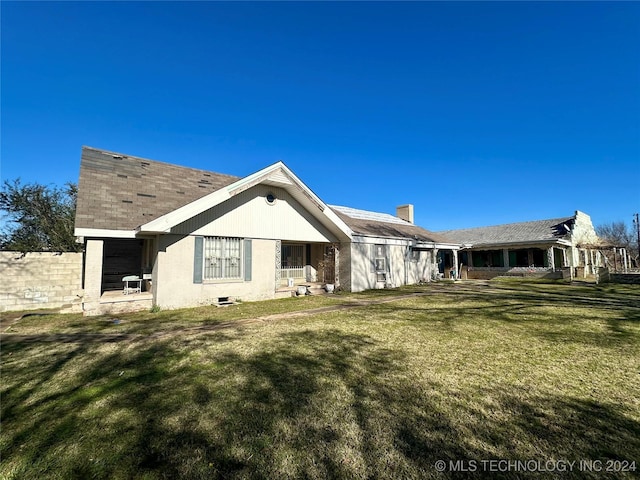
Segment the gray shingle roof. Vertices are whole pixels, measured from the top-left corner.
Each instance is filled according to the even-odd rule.
[[[84,146],[82,150],[75,228],[118,230],[132,230],[161,216],[171,212],[202,197],[237,181],[238,177],[165,163]],[[356,234],[395,238],[414,238],[419,241],[443,243],[458,243],[441,235],[429,231],[391,215],[343,207],[330,206],[336,213]]]
[[[344,223],[356,234],[395,238],[410,238],[425,242],[448,243],[458,243],[449,239],[442,235],[431,232],[404,220],[388,214],[355,209],[348,207],[344,207],[331,205],[329,206]]]
[[[131,230],[238,180],[238,177],[174,165],[83,146],[81,161],[76,216],[76,228]]]
[[[535,243],[547,241],[552,242],[562,239],[569,239],[572,226],[574,222],[574,217],[564,217],[562,218],[514,223],[501,225],[455,230],[440,231],[439,234],[446,236],[459,243],[476,246],[521,243]]]

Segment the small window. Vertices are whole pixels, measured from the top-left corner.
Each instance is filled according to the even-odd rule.
[[[376,277],[377,282],[381,282],[382,283],[386,282],[386,274],[384,273],[378,273],[377,272]]]
[[[387,268],[386,255],[386,245],[374,245],[373,248],[374,256],[373,254],[374,267],[376,272],[386,272]]]
[[[418,262],[420,258],[420,250],[412,249],[411,252],[411,261],[414,262]]]
[[[274,205],[276,201],[277,200],[275,195],[271,192],[269,192],[265,197],[266,202],[270,205]]]

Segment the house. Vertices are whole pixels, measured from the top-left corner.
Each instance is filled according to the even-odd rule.
[[[557,278],[589,275],[595,273],[595,268],[603,265],[603,258],[600,251],[600,243],[589,215],[577,210],[573,216],[559,218],[466,229],[442,231],[438,233],[461,244],[460,261],[464,266],[463,273],[468,279],[491,278],[500,275],[518,275]]]
[[[83,146],[78,189],[75,234],[85,247],[83,270],[83,310],[87,315],[149,308],[153,305],[169,308],[225,303],[234,299],[257,300],[289,295],[297,285],[334,284],[349,291],[404,285],[433,278],[437,269],[437,254],[440,249],[457,254],[458,245],[413,224],[413,205],[399,207],[400,218],[390,215],[327,205],[281,161],[248,176],[238,177],[164,163]],[[124,295],[122,279],[127,276],[141,277],[142,288],[131,295]]]

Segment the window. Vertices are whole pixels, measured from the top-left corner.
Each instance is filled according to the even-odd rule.
[[[205,237],[204,246],[204,279],[242,279],[242,239],[238,238],[220,237]]]
[[[373,245],[374,257],[374,267],[376,272],[382,272],[386,271],[386,250],[385,245]]]

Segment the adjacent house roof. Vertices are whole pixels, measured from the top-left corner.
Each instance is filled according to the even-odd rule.
[[[571,230],[576,217],[564,217],[562,218],[515,223],[492,226],[442,231],[438,233],[466,246],[476,247],[509,244],[543,243],[547,242],[570,241]]]
[[[76,216],[76,228],[115,230],[132,230],[139,226],[190,203],[238,180],[238,177],[174,165],[97,149],[84,146],[82,150]]]
[[[454,244],[458,243],[442,235],[434,233],[392,215],[388,214],[355,209],[349,207],[329,205],[329,207],[334,210],[338,217],[356,234],[368,236],[400,238],[412,238],[419,242],[425,242],[449,244]]]

